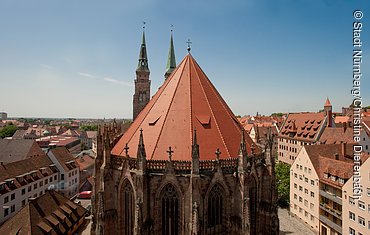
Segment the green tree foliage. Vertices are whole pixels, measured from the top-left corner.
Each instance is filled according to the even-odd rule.
[[[13,135],[16,131],[18,129],[17,126],[13,125],[14,124],[10,124],[4,127],[4,128],[0,130],[0,138],[4,138],[13,136]]]
[[[289,205],[290,193],[290,167],[288,164],[282,163],[277,163],[275,166],[275,170],[277,186],[278,196],[278,202],[281,207],[286,207]]]
[[[282,113],[272,113],[271,116],[274,117],[272,116],[281,117],[285,115]]]
[[[80,126],[80,130],[87,131],[97,131],[98,129],[98,125],[94,125],[96,124],[92,125],[84,125]]]

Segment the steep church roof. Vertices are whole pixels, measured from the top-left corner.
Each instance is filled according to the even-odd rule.
[[[170,145],[173,151],[172,160],[191,160],[193,134],[193,130],[197,129],[197,140],[199,145],[200,159],[215,159],[215,152],[218,147],[221,152],[220,158],[238,157],[239,151],[242,134],[242,128],[235,116],[192,56],[189,53],[182,61],[153,97],[147,105],[137,117],[131,126],[112,149],[112,155],[118,155],[125,156],[125,145],[127,144],[129,148],[129,156],[135,157],[139,142],[140,130],[143,130],[144,141],[147,159],[160,160],[167,160],[168,156],[167,151]],[[253,142],[248,135],[244,135],[247,147],[247,153],[251,154],[251,147]]]

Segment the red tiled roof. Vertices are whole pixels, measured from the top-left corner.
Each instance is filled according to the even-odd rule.
[[[329,98],[327,98],[325,103],[324,106],[325,107],[327,107],[332,106],[330,102]]]
[[[348,116],[336,116],[334,121],[336,124],[343,123],[348,123],[350,121],[350,117]]]
[[[71,233],[80,221],[79,220],[84,218],[87,212],[83,207],[72,202],[65,197],[54,191],[47,191],[46,193],[38,198],[31,201],[15,215],[4,223],[0,228],[0,234],[36,235],[41,234],[63,234]]]
[[[63,168],[67,172],[74,168],[76,168],[76,165],[75,160],[71,153],[64,147],[56,147],[58,148],[50,149],[48,153],[48,155],[50,151],[55,157]]]
[[[320,143],[325,144],[338,144],[342,142],[347,143],[354,143],[353,138],[353,129],[351,128],[330,127],[326,127],[319,139]]]
[[[352,176],[353,172],[353,144],[345,144],[345,156],[342,150],[343,144],[323,144],[321,145],[305,145],[304,147],[320,179],[326,183],[336,187],[340,187],[344,186],[337,181],[332,181],[329,177],[328,179],[324,177],[325,173],[339,177],[343,179],[348,179]],[[370,156],[367,154],[363,153],[361,158],[363,163]],[[336,154],[338,154],[339,160],[336,159]]]
[[[166,152],[171,145],[173,152],[173,160],[190,160],[193,134],[193,130],[196,129],[201,159],[215,159],[214,151],[219,148],[222,153],[221,158],[237,157],[239,150],[242,127],[230,109],[192,56],[189,53],[170,76],[135,120],[127,131],[113,148],[112,154],[117,155],[124,155],[124,148],[127,142],[130,149],[130,156],[136,155],[139,139],[140,129],[143,129],[145,147],[148,160],[149,159],[159,160],[168,159]],[[253,142],[248,135],[245,135],[247,146],[247,152],[251,153],[251,146]]]
[[[75,158],[76,162],[80,169],[80,171],[86,170],[87,169],[93,166],[95,162],[95,159],[89,155],[88,154],[84,154]]]
[[[34,140],[22,139],[0,139],[0,162],[8,163],[18,161],[25,159],[29,157],[40,155],[44,155],[43,151],[40,148]]]
[[[300,140],[307,141],[314,141],[319,133],[320,127],[324,124],[325,117],[323,113],[312,113],[306,112],[308,113],[295,113],[289,114],[279,134],[279,137],[283,137]]]

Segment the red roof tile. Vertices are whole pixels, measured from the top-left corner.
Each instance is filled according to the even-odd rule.
[[[214,151],[219,148],[222,153],[221,158],[235,157],[238,155],[242,128],[235,116],[192,56],[189,53],[183,60],[154,96],[114,147],[112,151],[114,155],[124,155],[124,148],[127,142],[130,149],[130,155],[136,155],[139,138],[140,129],[143,129],[145,147],[148,159],[168,159],[166,152],[170,145],[174,151],[173,156],[174,160],[191,160],[191,149],[193,134],[193,130],[196,129],[201,159],[215,159]],[[253,142],[248,135],[246,135],[247,151],[251,152],[250,146]]]

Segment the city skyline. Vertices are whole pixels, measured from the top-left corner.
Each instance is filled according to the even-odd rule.
[[[170,37],[171,24],[173,25],[176,60],[178,65],[186,54],[186,40],[192,40],[192,54],[236,115],[281,112],[317,111],[322,108],[327,96],[332,101],[334,111],[340,111],[341,106],[348,106],[352,100],[352,35],[353,11],[359,9],[364,11],[362,22],[364,26],[361,36],[363,41],[362,90],[369,91],[369,47],[370,33],[366,28],[370,23],[367,10],[370,5],[366,0],[355,3],[343,1],[335,2],[327,0],[318,2],[302,1],[286,1],[282,4],[260,1],[236,1],[232,3],[190,1],[173,4],[169,1],[145,1],[130,4],[121,2],[101,3],[94,1],[88,5],[83,3],[38,1],[28,3],[0,2],[0,26],[3,35],[0,39],[0,111],[6,111],[10,117],[132,118],[132,96],[134,92],[133,84],[141,40],[142,22],[146,22],[146,39],[152,84],[152,96],[163,82]],[[362,92],[364,106],[370,105],[370,93]]]

